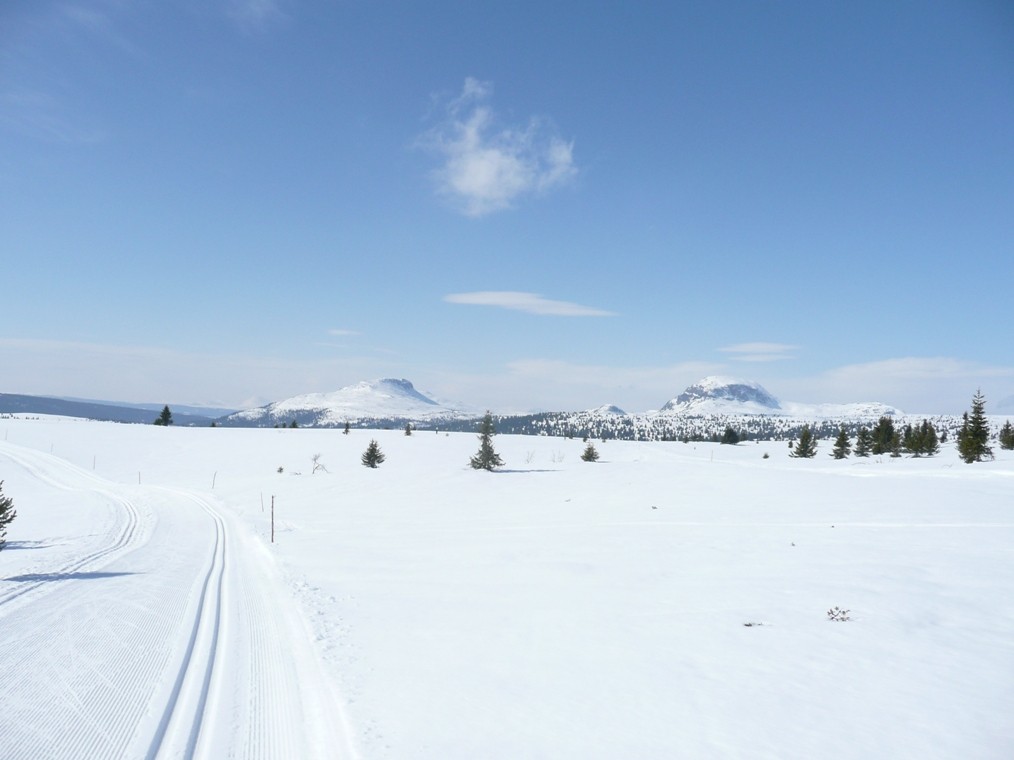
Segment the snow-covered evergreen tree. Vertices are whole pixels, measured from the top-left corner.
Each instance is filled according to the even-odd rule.
[[[999,435],[999,443],[1001,448],[1007,450],[1014,450],[1014,428],[1009,420],[1007,420],[1001,429]]]
[[[491,414],[488,410],[481,421],[479,433],[480,445],[479,451],[470,460],[470,466],[475,469],[482,469],[490,471],[503,465],[503,461],[495,451],[492,444],[492,438],[496,433]]]
[[[379,464],[383,463],[386,457],[382,452],[376,440],[371,440],[366,450],[361,457],[361,461],[363,465],[372,468],[377,468]]]
[[[847,431],[844,426],[841,426],[833,448],[831,456],[836,459],[843,459],[849,456],[851,452],[851,443]]]
[[[963,416],[963,424],[958,433],[958,452],[964,462],[969,463],[978,462],[988,459],[993,459],[992,449],[988,444],[990,431],[988,422],[985,415],[985,399],[979,389],[973,398],[971,413],[966,412]]]
[[[790,453],[790,457],[801,458],[812,458],[816,455],[817,447],[817,441],[808,423],[800,430],[799,438],[796,445]]]

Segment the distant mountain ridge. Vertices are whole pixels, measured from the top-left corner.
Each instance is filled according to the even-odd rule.
[[[893,416],[897,425],[918,424],[927,416],[939,429],[955,433],[962,419],[952,415],[906,415],[896,408],[875,401],[846,404],[807,404],[780,401],[757,382],[724,376],[710,376],[693,383],[657,411],[629,414],[613,404],[576,412],[548,412],[532,414],[494,415],[499,432],[507,433],[648,440],[714,440],[729,426],[751,438],[792,438],[805,425],[810,425],[820,437],[832,436],[843,426],[852,434],[861,426],[871,427],[882,416]],[[383,378],[350,385],[333,392],[304,394],[214,419],[182,413],[170,404],[176,425],[215,425],[238,427],[321,427],[387,428],[409,424],[419,429],[475,432],[482,410],[439,401],[417,390],[407,379]],[[150,405],[145,409],[0,393],[0,413],[54,414],[124,422],[152,423],[161,405]]]
[[[339,427],[347,423],[359,426],[365,421],[411,422],[432,422],[440,420],[474,418],[478,412],[456,406],[443,404],[421,393],[406,379],[383,378],[344,387],[335,392],[303,394],[253,409],[238,412],[221,419],[221,424],[228,426],[269,426],[290,424],[294,421],[298,426]]]
[[[688,387],[684,391],[661,408],[660,413],[692,414],[713,413],[734,409],[738,413],[755,413],[762,414],[776,412],[781,408],[778,400],[758,383],[724,376],[709,376]]]
[[[131,404],[17,394],[0,393],[0,414],[40,414],[89,419],[101,421],[128,423],[152,423],[165,404]],[[197,412],[201,407],[185,406],[176,407],[169,403],[173,416],[174,424],[184,426],[197,426],[208,425],[222,414],[231,410],[209,409],[204,414]]]

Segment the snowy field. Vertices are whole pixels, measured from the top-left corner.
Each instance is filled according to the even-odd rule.
[[[106,758],[588,758],[1014,758],[1014,453],[998,450],[996,462],[962,465],[950,444],[931,459],[831,459],[827,440],[814,460],[790,459],[787,444],[598,443],[600,462],[583,463],[581,440],[499,435],[494,442],[507,467],[493,474],[469,469],[477,436],[433,432],[177,428],[46,419],[0,419],[0,478],[18,513],[0,557],[0,755],[11,760]],[[376,471],[358,462],[371,437],[388,458]],[[829,621],[829,607],[849,609],[847,622]],[[276,515],[275,544],[270,543],[271,499]],[[327,471],[312,472],[315,453]]]

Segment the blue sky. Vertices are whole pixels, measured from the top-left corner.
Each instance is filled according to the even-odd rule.
[[[1014,9],[1005,2],[510,3],[297,2],[293,0],[33,0],[0,6],[0,249],[3,263],[2,392],[246,406],[385,376],[404,377],[438,398],[504,411],[589,408],[610,402],[634,412],[658,407],[705,374],[726,374],[760,382],[782,400],[808,402],[882,401],[912,412],[961,412],[980,386],[993,412],[1014,411],[1014,341],[1009,308],[1014,289]]]

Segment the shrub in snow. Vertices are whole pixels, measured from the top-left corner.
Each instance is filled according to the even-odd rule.
[[[385,456],[381,451],[377,441],[371,439],[369,444],[361,459],[363,465],[372,468],[377,468],[379,464],[385,460]]]
[[[6,538],[7,526],[16,518],[16,512],[13,507],[13,502],[12,498],[4,495],[2,489],[3,481],[0,481],[0,551],[6,546]]]
[[[584,451],[581,456],[581,460],[588,462],[596,462],[599,458],[599,454],[592,443],[588,443]]]
[[[827,611],[829,621],[844,622],[851,620],[849,616],[850,609],[842,609],[836,606]]]

